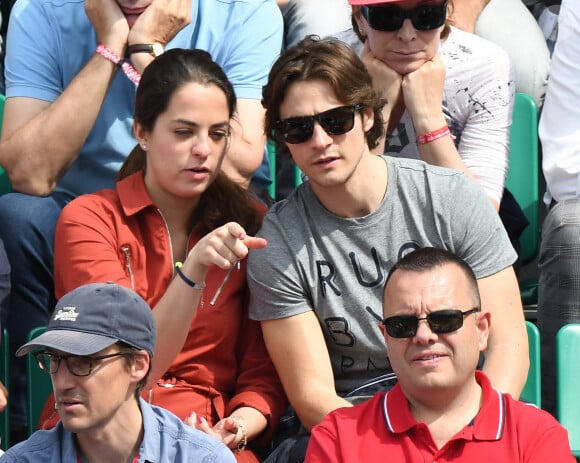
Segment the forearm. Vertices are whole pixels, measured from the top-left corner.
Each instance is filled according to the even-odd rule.
[[[457,149],[454,144],[451,133],[449,134],[430,142],[418,145],[420,158],[429,164],[458,170],[464,173],[473,180],[476,180],[471,172],[464,163]],[[417,135],[420,136],[431,132],[444,126],[445,122],[440,125],[431,125],[431,129],[421,128],[415,128]]]
[[[474,33],[476,23],[478,18],[482,11],[489,2],[489,0],[460,0],[455,2],[454,3],[451,12],[450,20],[453,25],[458,28],[471,33]]]
[[[237,112],[231,121],[231,133],[230,144],[222,165],[222,170],[233,180],[245,187],[249,186],[252,176],[259,167],[263,159],[266,139],[263,128],[265,111],[258,99],[242,98],[237,98]]]
[[[6,104],[4,132],[0,146],[0,163],[8,171],[14,190],[36,195],[47,195],[53,190],[68,168],[76,159],[96,120],[111,82],[117,70],[116,66],[96,53],[65,90],[57,100],[25,122],[21,124],[16,113],[14,117],[15,122],[11,122],[12,114],[18,112],[19,98],[12,102],[10,98]]]
[[[253,175],[260,165],[263,159],[264,153],[264,147],[258,148],[242,141],[230,147],[227,154],[224,158],[222,165],[222,171],[232,180],[245,188],[249,186]]]
[[[186,339],[200,300],[204,290],[191,288],[181,277],[175,276],[162,297],[153,309],[157,330],[157,337],[155,353],[149,378],[148,386],[152,386],[166,372],[182,349]],[[204,284],[207,270],[199,266],[194,266],[186,261],[181,270],[187,278],[198,284]]]
[[[240,407],[233,411],[230,417],[243,426],[248,442],[259,436],[266,428],[268,424],[264,415],[257,410],[251,407]]]
[[[485,356],[484,371],[490,378],[495,388],[503,392],[509,393],[515,398],[519,397],[527,378],[529,362],[527,331],[516,277],[512,267],[508,267],[493,275],[478,280],[481,296],[481,303],[482,311],[488,311],[491,315],[491,327]]]
[[[478,179],[471,170],[465,163],[455,146],[454,142],[451,135],[447,135],[428,143],[418,145],[421,159],[430,164],[453,169],[461,171],[474,181],[479,184]],[[489,195],[488,198],[496,211],[499,211],[499,203]],[[438,129],[432,129],[422,132],[417,132],[418,136]]]
[[[323,419],[329,412],[338,408],[350,406],[349,402],[337,395],[335,387],[333,372],[327,347],[319,324],[316,315],[312,310],[286,318],[261,321],[262,329],[266,346],[290,402],[304,427],[309,430]]]
[[[508,341],[495,340],[491,336],[489,346],[485,354],[485,362],[483,370],[491,380],[495,388],[503,392],[509,393],[515,398],[519,398],[525,384],[529,368],[529,360],[528,347],[524,325],[523,333],[519,326],[517,328],[513,327],[509,330],[511,334]]]
[[[310,431],[313,427],[321,422],[325,418],[327,414],[339,408],[350,407],[353,405],[345,399],[337,395],[334,391],[326,390],[315,391],[311,390],[298,401],[292,404],[304,428]]]

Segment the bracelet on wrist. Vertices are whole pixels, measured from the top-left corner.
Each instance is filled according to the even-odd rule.
[[[180,262],[175,263],[175,271],[176,273],[181,279],[184,282],[193,289],[198,290],[202,290],[206,287],[205,282],[201,283],[197,283],[193,281],[186,276],[180,268],[184,265]]]
[[[120,67],[126,76],[134,83],[138,85],[141,77],[140,73],[132,66],[132,64],[125,60],[120,58],[117,54],[106,46],[101,44],[96,47],[96,53],[102,56],[109,61],[116,65]]]
[[[417,137],[417,144],[426,144],[448,135],[451,133],[449,127],[446,125],[439,129],[426,133]]]
[[[238,430],[240,430],[242,434],[242,438],[235,449],[233,449],[233,452],[239,453],[245,450],[247,443],[247,435],[244,427],[243,424],[239,423],[238,426]]]

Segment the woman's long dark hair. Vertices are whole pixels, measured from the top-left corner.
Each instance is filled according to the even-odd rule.
[[[189,83],[217,86],[226,96],[230,119],[234,117],[236,106],[236,98],[234,90],[223,70],[206,51],[195,49],[172,49],[161,55],[148,65],[143,74],[136,93],[135,110],[134,117],[146,131],[152,131],[159,115],[167,110],[171,98],[177,90]],[[240,223],[249,234],[254,234],[260,226],[260,216],[247,190],[231,180],[221,171],[200,198],[199,203],[190,219],[190,230],[195,227],[204,234],[228,222],[233,221]],[[146,168],[146,152],[137,144],[126,159],[117,176],[117,181]]]

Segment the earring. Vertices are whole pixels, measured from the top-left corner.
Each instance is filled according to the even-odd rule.
[[[141,148],[145,151],[147,151],[147,143],[143,143],[141,146]]]

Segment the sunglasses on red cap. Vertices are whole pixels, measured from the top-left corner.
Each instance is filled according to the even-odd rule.
[[[403,25],[405,19],[410,19],[415,29],[422,31],[437,29],[445,24],[447,9],[447,0],[442,5],[421,5],[409,10],[405,10],[395,5],[387,4],[372,6],[361,6],[360,9],[363,16],[371,28],[378,31],[390,32],[399,30]]]

